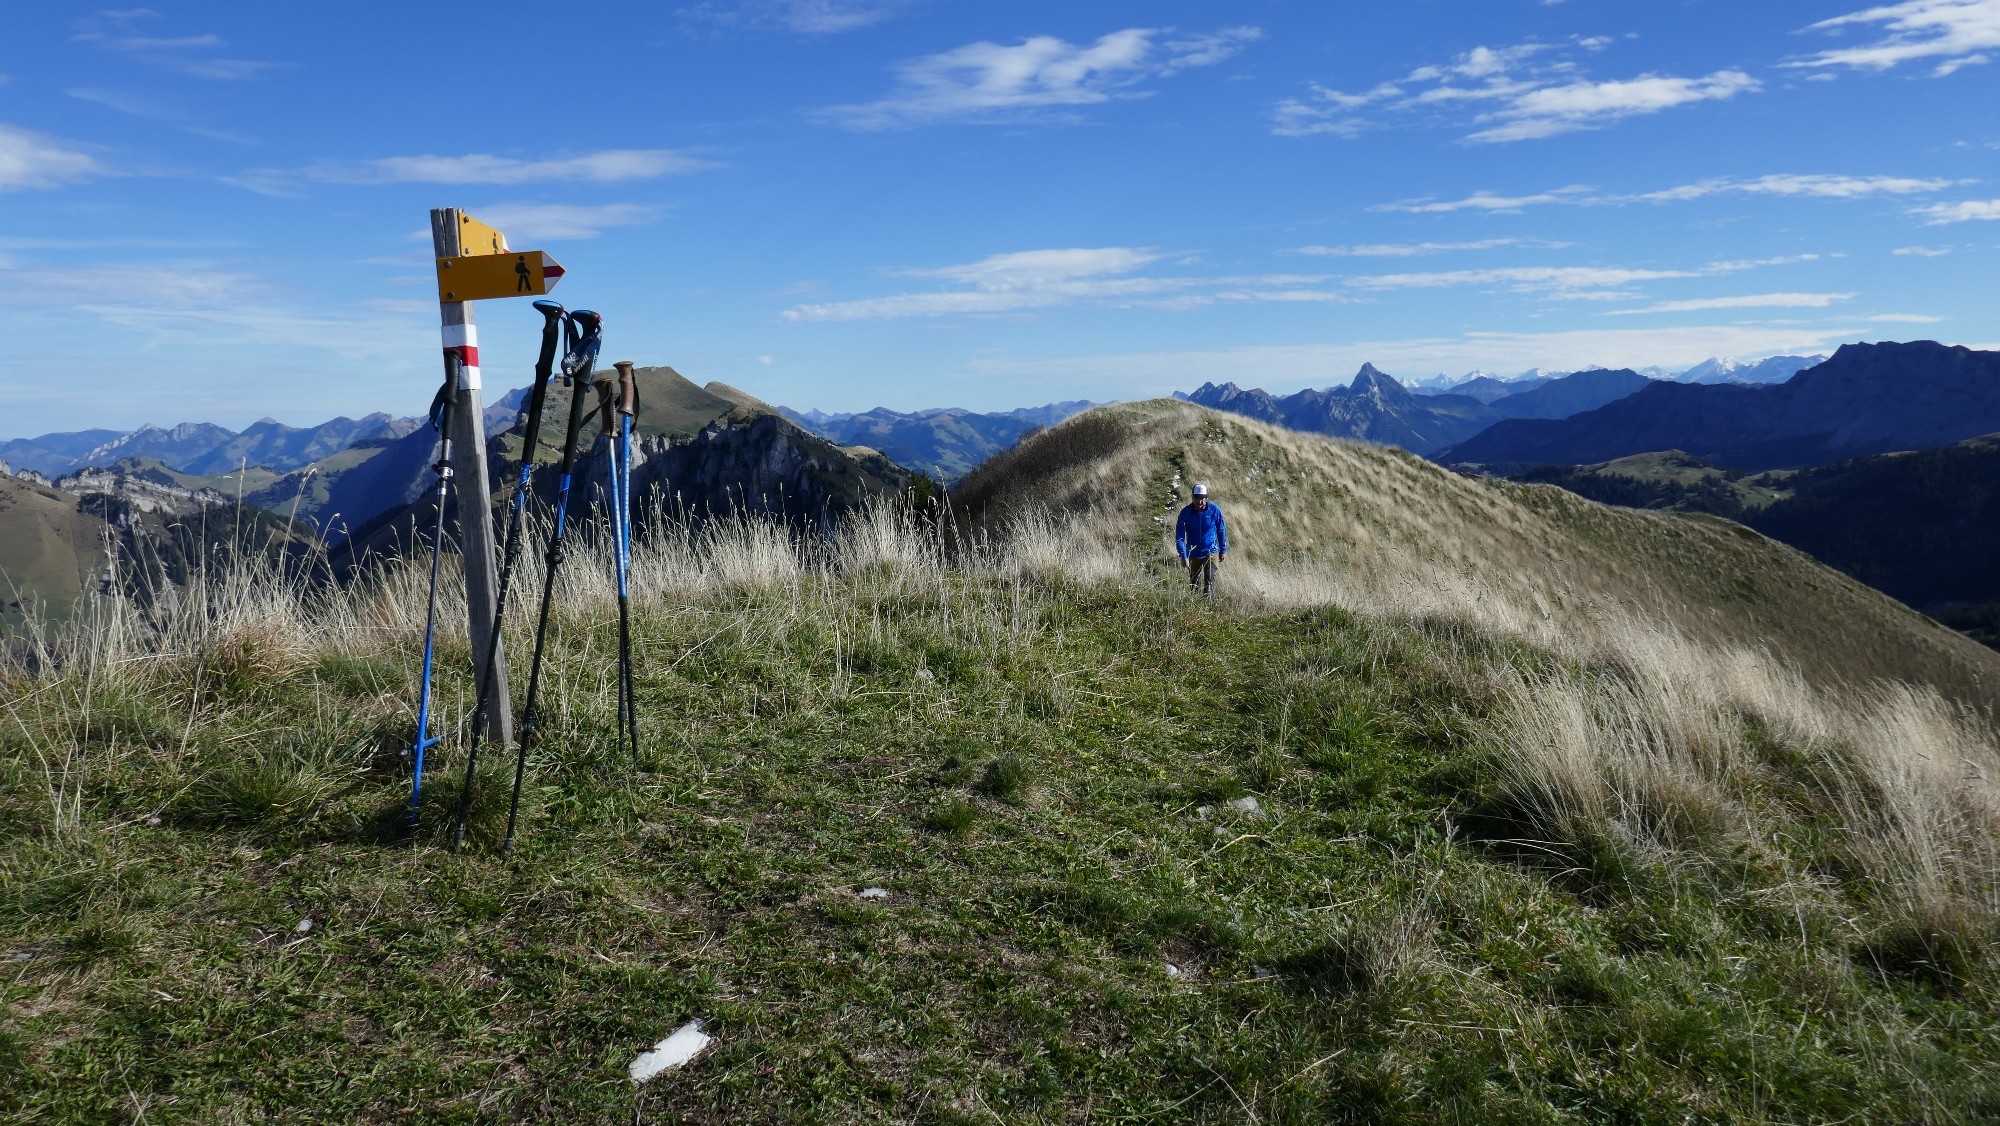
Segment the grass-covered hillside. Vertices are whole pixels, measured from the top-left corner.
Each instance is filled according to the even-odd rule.
[[[963,483],[958,495],[969,510],[1005,512],[1012,506],[1046,506],[1101,531],[1124,552],[1155,559],[1169,555],[1175,515],[1192,481],[1207,481],[1231,522],[1235,582],[1281,603],[1369,606],[1458,617],[1543,643],[1615,648],[1620,635],[1665,623],[1706,644],[1759,650],[1827,685],[1885,678],[1933,683],[1954,698],[1986,709],[2000,703],[2000,656],[1791,548],[1734,523],[1695,514],[1630,510],[1589,502],[1561,489],[1458,474],[1392,448],[1320,438],[1181,403],[1157,400],[1094,410],[990,461]]]
[[[1485,558],[1492,607],[1465,600],[1444,564],[1374,587],[1302,565],[1353,541],[1246,500],[1254,488],[1398,499],[1414,514],[1367,509],[1378,551],[1397,527],[1467,525],[1476,483],[1336,442],[1266,449],[1270,432],[1176,406],[1077,419],[1023,445],[1004,480],[1056,504],[939,529],[881,508],[827,544],[754,520],[655,532],[636,568],[643,736],[637,762],[614,750],[615,620],[601,556],[574,556],[552,638],[547,739],[530,759],[522,838],[511,857],[497,850],[511,761],[490,758],[465,851],[447,848],[457,740],[434,754],[424,827],[401,836],[423,577],[406,568],[333,598],[238,573],[144,633],[111,607],[0,676],[0,1116],[23,1121],[1261,1122],[1976,1121],[2000,1114],[2000,968],[1994,961],[2000,761],[1991,724],[1922,683],[1818,681],[1711,625],[1730,603],[1690,601],[1672,616],[1546,599],[1551,626],[1503,599],[1564,590],[1574,574],[1528,553]],[[1239,528],[1222,596],[1195,601],[1170,569],[1149,565],[1176,472],[1208,475]],[[714,1040],[693,1062],[635,1087],[626,1070],[642,1050],[695,1019]],[[1859,602],[1802,563],[1794,578],[1821,582],[1762,612],[1848,615]],[[1527,539],[1551,491],[1478,486],[1508,505],[1494,527]],[[443,700],[454,730],[470,706],[461,638],[444,648]],[[1744,569],[1692,521],[1679,549],[1718,576]],[[1096,512],[1064,514],[1093,463],[1105,476]],[[1580,535],[1550,551],[1572,569],[1612,549]],[[1578,529],[1625,519],[1574,501]],[[1659,565],[1642,542],[1627,574]]]

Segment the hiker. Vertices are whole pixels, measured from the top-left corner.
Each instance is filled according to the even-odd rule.
[[[1192,489],[1193,501],[1181,510],[1176,524],[1176,543],[1181,560],[1188,569],[1191,588],[1205,595],[1212,594],[1218,562],[1227,558],[1228,538],[1223,514],[1220,508],[1209,501],[1207,485],[1195,482]]]

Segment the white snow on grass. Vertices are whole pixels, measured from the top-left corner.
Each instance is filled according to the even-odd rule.
[[[708,1046],[712,1038],[701,1031],[701,1023],[697,1020],[688,1023],[637,1057],[631,1064],[629,1070],[632,1081],[636,1084],[642,1084],[664,1071],[680,1067],[690,1061]]]
[[[887,899],[890,894],[888,890],[880,887],[869,887],[859,891],[859,898],[863,899],[874,900]]]

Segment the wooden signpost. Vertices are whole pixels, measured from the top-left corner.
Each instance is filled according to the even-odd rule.
[[[512,711],[503,639],[494,629],[498,589],[497,560],[484,428],[477,333],[468,301],[545,294],[564,272],[544,251],[512,252],[502,233],[452,207],[430,211],[438,276],[443,346],[447,375],[456,372],[450,437],[467,589],[468,620],[474,668],[485,668],[490,646],[494,672],[486,736],[498,746],[512,743]]]

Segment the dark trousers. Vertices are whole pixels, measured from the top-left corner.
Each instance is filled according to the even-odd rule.
[[[1206,595],[1212,593],[1217,571],[1216,559],[1212,556],[1190,556],[1187,560],[1191,589]]]

